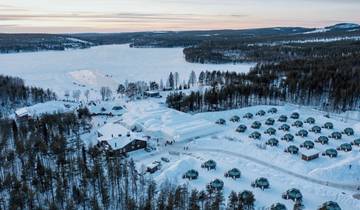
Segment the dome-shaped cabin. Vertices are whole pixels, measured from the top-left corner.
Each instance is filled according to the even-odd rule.
[[[296,136],[305,137],[309,136],[308,135],[308,131],[307,131],[303,129],[299,130],[296,134]]]
[[[287,120],[287,116],[285,115],[281,115],[278,119],[279,122],[286,122]]]
[[[341,210],[340,206],[338,205],[339,204],[333,201],[328,201],[324,203],[323,203],[318,210]]]
[[[240,125],[236,128],[236,132],[243,133],[246,131],[247,127],[246,125]]]
[[[258,116],[263,116],[267,113],[263,110],[260,110],[255,114]]]
[[[282,124],[279,128],[279,130],[285,131],[289,131],[290,130],[290,126],[287,124]]]
[[[314,126],[310,129],[309,130],[310,132],[319,133],[321,133],[321,127],[319,126]]]
[[[221,118],[219,119],[214,123],[221,125],[225,125],[226,124],[226,120]]]
[[[202,168],[206,168],[208,170],[215,170],[216,168],[216,162],[213,160],[209,160],[205,162],[201,165]]]
[[[274,205],[273,203],[270,207],[270,210],[287,210],[286,206],[284,204],[280,203],[275,203]]]
[[[301,144],[300,145],[301,148],[312,149],[313,149],[315,145],[314,146],[314,142],[308,140],[306,141],[305,141]]]
[[[274,108],[270,108],[267,112],[271,114],[273,114],[277,113],[278,110],[277,109],[273,107]]]
[[[263,190],[266,189],[268,189],[270,187],[270,183],[269,182],[266,178],[262,177],[259,177],[261,178],[257,178],[253,183],[252,181],[251,186],[255,188],[259,188]]]
[[[323,128],[328,129],[333,129],[334,128],[333,123],[329,122],[326,122],[323,126]]]
[[[300,128],[298,127],[303,127],[303,122],[299,120],[296,121],[291,125],[297,127]]]
[[[251,113],[247,113],[242,117],[248,119],[252,119],[253,118],[253,114]]]
[[[348,143],[344,143],[342,144],[336,149],[339,150],[343,151],[348,152],[352,150],[352,145]]]
[[[323,156],[328,156],[332,158],[337,157],[338,153],[335,149],[329,148],[331,149],[326,149],[325,152],[322,153]]]
[[[275,121],[273,118],[268,118],[265,122],[265,124],[271,126],[269,125],[274,125]]]
[[[267,129],[264,133],[270,135],[275,135],[276,133],[276,129],[275,129],[271,127]]]
[[[189,170],[183,175],[184,180],[185,179],[194,180],[198,178],[199,174],[198,171],[197,171],[193,169]]]
[[[285,152],[292,154],[298,154],[299,150],[299,148],[294,145],[292,145],[288,146],[285,150]]]
[[[290,117],[290,118],[295,119],[299,119],[300,115],[299,113],[295,112],[293,112]]]
[[[241,177],[241,173],[239,169],[235,168],[234,168],[230,170],[224,174],[225,177],[229,177],[235,179],[239,178]]]
[[[328,144],[329,141],[328,137],[324,136],[322,136],[318,137],[315,141],[317,143],[321,143],[322,145],[327,144]]]
[[[274,146],[278,146],[279,142],[276,138],[270,138],[266,143],[266,145]]]
[[[354,130],[351,128],[345,128],[342,133],[347,135],[350,136],[354,135]]]
[[[250,137],[248,138],[259,139],[261,138],[261,134],[258,132],[256,131],[252,133],[248,136]]]
[[[299,190],[295,188],[291,188],[293,189],[290,189],[283,193],[282,198],[284,199],[288,199],[286,200],[290,199],[294,201],[301,201],[303,197],[300,191],[301,190]]]
[[[239,122],[240,121],[240,117],[237,115],[235,115],[231,117],[230,120],[232,122]]]
[[[333,138],[338,140],[342,138],[342,134],[339,132],[335,132],[331,133],[332,134],[328,137],[330,138]]]
[[[315,119],[312,117],[310,117],[306,119],[304,123],[313,124],[315,124]]]
[[[222,190],[224,186],[224,182],[223,181],[219,179],[216,179],[212,181],[207,185],[207,187],[217,191],[221,191]]]
[[[294,141],[294,136],[291,134],[288,133],[284,135],[281,139],[282,140],[289,142]]]
[[[261,126],[262,125],[261,122],[257,121],[254,121],[251,126],[251,128],[255,129],[259,129]]]

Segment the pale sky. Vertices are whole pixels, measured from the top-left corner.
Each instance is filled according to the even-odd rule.
[[[69,32],[112,32],[141,31],[213,29],[236,29],[281,26],[293,26],[320,27],[341,22],[349,22],[360,23],[360,0],[0,0],[0,32],[46,32],[50,33]]]

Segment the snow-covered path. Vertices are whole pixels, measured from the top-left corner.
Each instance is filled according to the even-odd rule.
[[[277,166],[261,160],[242,154],[224,150],[220,149],[206,148],[188,148],[187,153],[196,152],[210,152],[221,153],[225,155],[229,155],[237,157],[251,161],[255,163],[275,170],[292,176],[310,182],[321,185],[335,188],[341,190],[346,190],[350,191],[359,192],[360,185],[350,185],[331,182],[324,181],[308,177],[291,171]]]

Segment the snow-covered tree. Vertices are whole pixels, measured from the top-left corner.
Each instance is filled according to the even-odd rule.
[[[75,101],[79,101],[81,93],[81,91],[79,90],[73,90],[72,92],[72,96]]]
[[[189,85],[189,86],[194,87],[196,85],[197,81],[196,75],[194,71],[192,71],[189,78],[189,83],[188,81]]]

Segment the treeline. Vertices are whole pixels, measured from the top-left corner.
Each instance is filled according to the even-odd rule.
[[[47,101],[56,99],[56,94],[49,90],[50,89],[45,90],[40,88],[35,87],[31,87],[25,86],[24,81],[21,79],[16,77],[12,77],[0,75],[0,99],[1,103],[0,112],[0,118],[3,117],[11,111],[19,107],[25,106],[33,104]]]
[[[233,192],[226,203],[222,192],[216,192],[210,188],[200,191],[190,189],[185,185],[177,186],[168,182],[159,185],[146,174],[144,167],[136,168],[134,161],[113,156],[99,149],[96,145],[87,147],[79,135],[89,131],[91,118],[87,109],[81,109],[76,113],[44,115],[39,118],[19,121],[0,119],[0,209],[8,210],[23,209],[64,209],[68,210],[77,209],[91,209],[95,210],[106,209],[135,209],[155,210],[192,209],[196,210],[205,209],[212,209],[216,210],[227,205],[232,209],[253,209],[255,199],[253,193],[246,191],[237,193]]]
[[[83,42],[85,41],[75,39],[67,35],[45,34],[0,34],[0,53],[5,53],[28,52],[49,50],[54,50],[61,51],[67,49],[78,49],[87,48],[93,46],[93,44],[89,42]]]
[[[189,94],[185,94],[181,92],[176,92],[167,96],[167,102],[168,106],[177,110],[195,112],[204,111],[223,110],[254,105],[276,105],[285,102],[316,106],[325,110],[340,111],[355,109],[359,109],[360,86],[358,82],[360,78],[360,54],[354,55],[340,56],[325,58],[307,59],[284,61],[277,64],[259,64],[247,74],[241,74],[225,72],[203,72],[199,75],[198,82],[199,86],[210,86],[201,91],[193,92]]]
[[[259,62],[263,63],[276,62],[300,59],[307,59],[318,58],[333,57],[360,53],[360,41],[354,40],[347,40],[328,42],[314,42],[316,43],[309,42],[301,43],[291,42],[287,43],[281,42],[276,43],[274,40],[273,44],[270,40],[259,43],[250,44],[250,42],[235,42],[227,40],[226,41],[218,42],[214,41],[204,42],[196,46],[186,48],[183,50],[186,61],[198,63],[214,63]]]

